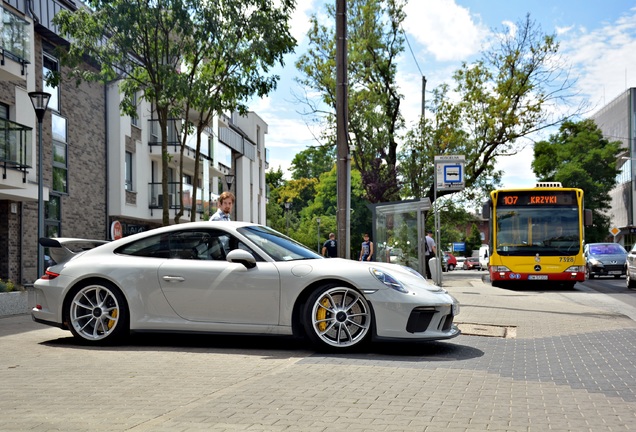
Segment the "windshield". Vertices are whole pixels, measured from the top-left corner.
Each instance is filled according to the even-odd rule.
[[[324,257],[309,249],[303,245],[285,236],[270,228],[263,226],[250,226],[237,229],[239,232],[244,235],[275,261],[285,261],[309,259],[321,259]]]
[[[498,211],[495,238],[496,251],[501,255],[515,255],[522,256],[539,254],[544,255],[574,255],[580,253],[581,235],[579,228],[578,208],[574,207],[522,207],[506,206]]]

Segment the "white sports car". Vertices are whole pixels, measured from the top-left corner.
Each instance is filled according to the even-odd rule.
[[[265,226],[241,222],[193,222],[160,228],[109,242],[64,238],[40,239],[56,263],[36,282],[32,316],[35,321],[69,330],[74,336],[87,343],[104,344],[117,342],[132,332],[190,332],[248,334],[267,334],[306,336],[317,348],[335,350],[357,347],[369,339],[413,341],[455,338],[460,332],[452,322],[459,310],[458,302],[443,289],[428,282],[412,269],[394,264],[325,258],[283,235]],[[85,250],[88,244],[98,242],[102,245]]]

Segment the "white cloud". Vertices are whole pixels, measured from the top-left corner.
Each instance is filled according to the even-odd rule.
[[[599,108],[608,103],[627,89],[631,87],[636,87],[636,34],[636,12],[631,10],[614,23],[608,23],[590,33],[582,27],[568,33],[569,38],[562,41],[562,53],[573,65],[578,74],[578,88],[583,95],[587,96],[592,104]]]
[[[469,9],[459,6],[452,0],[429,0],[427,1],[411,1],[405,6],[406,18],[403,25],[406,32],[423,45],[426,51],[434,56],[437,61],[452,61],[463,60],[477,53],[481,49],[481,44],[488,32],[487,28],[475,20],[477,16],[470,13]]]

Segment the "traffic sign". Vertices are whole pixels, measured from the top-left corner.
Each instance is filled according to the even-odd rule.
[[[465,186],[464,173],[465,155],[445,155],[443,156],[435,156],[436,186],[438,190],[463,190]]]

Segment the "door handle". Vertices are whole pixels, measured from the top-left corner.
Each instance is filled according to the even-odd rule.
[[[185,281],[185,278],[180,276],[175,276],[165,275],[167,276],[163,276],[163,280],[169,282],[181,282]]]

